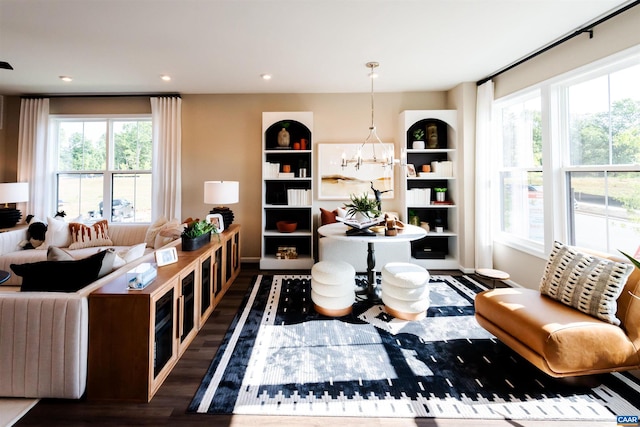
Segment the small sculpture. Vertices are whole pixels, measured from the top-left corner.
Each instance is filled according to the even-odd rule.
[[[378,210],[381,211],[382,211],[381,206],[381,198],[382,194],[387,192],[392,191],[391,189],[383,191],[379,190],[374,188],[373,183],[371,180],[371,188],[374,193],[377,204]]]

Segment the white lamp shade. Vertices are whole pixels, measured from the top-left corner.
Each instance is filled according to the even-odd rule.
[[[14,203],[25,202],[29,200],[29,183],[19,182],[21,183],[0,183],[0,203]]]
[[[235,203],[239,202],[239,181],[204,181],[204,204],[222,205]]]

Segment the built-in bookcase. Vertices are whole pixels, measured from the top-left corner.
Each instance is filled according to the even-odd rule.
[[[459,227],[459,213],[456,201],[460,193],[456,176],[457,150],[457,112],[453,110],[412,110],[401,112],[399,119],[400,139],[402,146],[406,149],[408,166],[401,182],[401,190],[404,221],[409,221],[411,215],[418,216],[421,222],[428,222],[430,230],[426,237],[411,243],[412,262],[427,268],[440,269],[459,269],[458,231]],[[424,148],[414,148],[414,133],[415,129],[422,129],[425,135]],[[445,200],[441,202],[436,201],[436,189],[446,188]],[[436,144],[431,145],[429,139],[435,133]],[[437,232],[435,227],[442,227],[442,231]],[[423,165],[427,166],[428,171],[423,171]]]
[[[262,142],[263,152],[262,175],[262,233],[260,269],[310,269],[314,263],[313,242],[314,233],[312,212],[313,208],[313,112],[264,112],[262,120]],[[288,221],[297,223],[296,231],[284,233],[278,230],[277,225],[278,221]],[[289,135],[289,145],[279,145],[278,136],[284,127]]]

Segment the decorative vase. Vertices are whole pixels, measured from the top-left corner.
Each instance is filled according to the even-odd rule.
[[[419,226],[420,226],[420,221],[421,223],[419,216],[411,216],[409,219],[409,221],[410,225]]]
[[[198,249],[210,242],[211,236],[211,232],[207,233],[194,238],[189,238],[182,235],[182,251],[193,251]]]
[[[361,212],[356,212],[354,216],[354,219],[359,222],[362,223],[368,220],[369,220],[369,218],[365,213]]]
[[[412,145],[412,149],[424,149],[425,147],[425,142],[423,141],[413,141]]]
[[[438,135],[437,128],[436,124],[430,124],[428,125],[427,126],[427,147],[430,148],[437,148],[438,146]]]
[[[284,128],[282,128],[278,134],[278,146],[281,147],[289,147],[290,143],[290,135],[288,131]]]

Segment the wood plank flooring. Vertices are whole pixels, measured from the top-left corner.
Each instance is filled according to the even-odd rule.
[[[351,418],[254,416],[227,416],[184,413],[188,406],[211,362],[254,276],[261,273],[257,268],[257,264],[243,264],[241,273],[198,335],[183,356],[151,402],[147,404],[99,403],[82,400],[67,400],[43,399],[26,415],[15,426],[25,426],[175,426],[292,427],[306,427],[325,426],[334,423],[342,426],[393,427],[418,426],[518,426],[545,427],[558,426],[559,422],[517,422],[513,421],[425,419]],[[563,422],[561,426],[574,427],[591,425],[606,426],[616,422],[614,418],[610,423]],[[431,274],[451,274],[446,271],[438,272],[432,270]],[[263,274],[278,274],[273,271],[268,271]],[[289,271],[283,274],[296,273]]]

